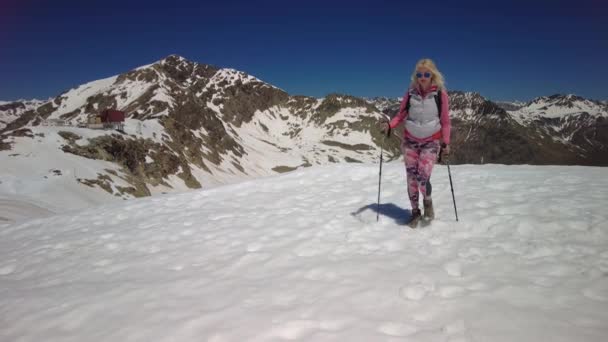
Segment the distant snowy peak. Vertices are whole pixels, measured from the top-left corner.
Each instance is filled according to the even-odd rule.
[[[142,120],[167,116],[176,108],[192,102],[194,97],[202,105],[213,101],[217,104],[236,97],[248,91],[255,94],[264,93],[258,89],[270,89],[281,92],[281,90],[255,77],[231,68],[221,68],[211,65],[192,62],[180,56],[171,55],[154,63],[138,67],[125,73],[86,83],[68,90],[50,101],[43,106],[29,107],[17,113],[17,116],[31,109],[38,109],[22,119],[20,124],[34,123],[46,119],[60,119],[75,124],[86,122],[92,116],[107,108],[115,108],[126,112],[128,117]],[[3,120],[3,129],[10,120]],[[218,108],[211,103],[210,108]],[[2,104],[3,108],[10,104]]]
[[[20,100],[6,101],[0,101],[0,106],[1,106],[13,103],[21,103],[33,101],[37,101],[40,102],[40,100],[36,100],[36,99],[31,100],[19,99]]]
[[[509,112],[512,118],[522,125],[562,145],[567,150],[574,152],[578,158],[592,165],[606,165],[606,157],[608,149],[608,142],[605,138],[607,134],[608,107],[603,103],[570,94],[566,95],[556,94],[557,95],[539,97],[529,102],[522,108]]]
[[[576,101],[585,101],[586,99],[582,97],[572,94],[554,94],[554,95],[538,97],[528,102],[526,105],[551,103],[560,105],[564,105],[568,106],[569,105]]]
[[[334,101],[342,105],[349,106],[351,106],[355,104],[363,107],[367,105],[369,103],[368,102],[361,98],[345,94],[336,93],[332,93],[325,96],[327,97],[320,99],[323,101],[327,101],[329,100]]]
[[[364,98],[367,102],[373,105],[381,111],[383,111],[387,109],[396,105],[399,105],[402,99],[401,97],[372,97],[370,98]]]
[[[217,71],[214,76],[214,80],[226,81],[233,85],[240,81],[241,84],[256,83],[261,85],[278,89],[280,89],[255,77],[244,72],[240,71],[230,68],[222,68]]]
[[[257,83],[270,87],[277,88],[272,85],[244,72],[229,68],[223,68],[216,66],[207,64],[192,62],[181,56],[175,55],[171,55],[154,63],[139,67],[130,72],[132,77],[136,78],[143,74],[149,74],[151,69],[155,71],[151,73],[158,77],[148,76],[149,79],[162,80],[170,80],[184,87],[190,87],[201,81],[207,82],[211,81],[212,83],[226,85]]]
[[[492,101],[495,103],[500,107],[508,111],[512,111],[517,110],[525,106],[527,102],[517,101]]]
[[[491,120],[502,119],[507,119],[508,115],[506,111],[495,103],[487,99],[476,92],[449,91],[450,109],[451,116],[463,120],[470,120],[477,121],[481,119],[487,119]]]
[[[191,85],[200,80],[208,80],[216,72],[221,68],[212,65],[196,63],[177,55],[171,55],[152,64],[139,67],[124,75],[125,78],[136,79],[140,77],[144,77],[149,81],[171,81],[183,86]]]
[[[34,108],[44,103],[49,101],[51,99],[44,100],[32,99],[28,100],[24,99],[18,99],[20,100],[8,101],[0,101],[0,111],[7,111],[21,108],[27,110]]]
[[[571,94],[566,95],[556,94],[555,95],[538,97],[528,103],[523,107],[521,109],[524,114],[528,114],[550,118],[557,118],[586,113],[593,116],[608,116],[607,106],[599,101],[595,101]]]
[[[451,105],[457,107],[476,105],[480,105],[488,100],[482,96],[477,92],[452,91],[449,92],[450,101]]]

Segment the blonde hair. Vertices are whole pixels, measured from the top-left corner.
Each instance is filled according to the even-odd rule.
[[[437,86],[439,90],[445,90],[445,81],[443,76],[441,72],[437,68],[435,64],[431,59],[426,58],[418,61],[411,76],[411,82],[410,87],[416,87],[417,83],[416,70],[421,67],[424,67],[430,70],[432,74],[431,83]]]

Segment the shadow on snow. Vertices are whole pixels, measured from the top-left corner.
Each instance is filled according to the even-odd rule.
[[[410,221],[411,215],[411,210],[402,208],[392,203],[383,203],[378,206],[377,202],[360,208],[356,211],[350,214],[361,220],[360,214],[366,210],[370,210],[375,213],[379,214],[379,216],[387,217],[393,219],[396,224],[401,225],[406,225]]]

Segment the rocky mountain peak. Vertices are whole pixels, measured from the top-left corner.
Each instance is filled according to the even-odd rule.
[[[456,118],[465,116],[470,117],[471,115],[476,116],[496,116],[500,118],[505,118],[509,115],[506,111],[495,103],[487,99],[477,92],[449,91],[450,105],[450,109]]]
[[[192,62],[181,56],[176,54],[170,54],[170,55],[160,60],[159,63],[164,64],[177,64],[184,63],[197,64],[193,62]]]

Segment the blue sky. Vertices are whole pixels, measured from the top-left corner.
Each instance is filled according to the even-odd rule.
[[[24,98],[46,98],[83,83],[118,74],[173,54],[178,54],[192,61],[242,70],[293,94],[321,97],[334,91],[359,96],[401,96],[408,85],[409,76],[417,60],[426,57],[434,59],[445,76],[450,90],[476,91],[493,100],[528,100],[534,97],[559,93],[573,93],[595,99],[608,99],[608,23],[608,1],[591,0],[563,1],[424,1],[287,1],[114,1],[65,1],[3,0],[0,4],[0,100]]]

